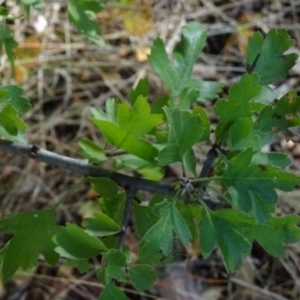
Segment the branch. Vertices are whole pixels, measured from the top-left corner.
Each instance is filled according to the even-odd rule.
[[[28,145],[16,143],[4,140],[0,140],[0,151],[16,155],[25,156],[31,159],[34,159],[52,166],[71,171],[81,175],[93,177],[107,177],[115,181],[120,186],[124,188],[132,186],[135,190],[146,191],[153,193],[158,193],[164,195],[175,195],[175,187],[161,182],[157,182],[141,178],[138,178],[114,172],[91,165],[84,159],[76,159],[61,155],[42,149],[35,145]],[[214,202],[208,200],[206,204],[211,208],[215,206]]]
[[[137,191],[135,187],[133,186],[128,186],[130,187],[126,188],[126,196],[125,207],[122,224],[121,230],[119,237],[118,249],[121,251],[123,251],[124,244],[126,231],[127,229],[131,214],[131,211],[133,203],[134,197]]]

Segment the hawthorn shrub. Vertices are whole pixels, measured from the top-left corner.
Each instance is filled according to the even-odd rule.
[[[290,91],[277,100],[278,92],[271,85],[285,78],[297,59],[297,54],[284,54],[291,46],[293,42],[286,31],[272,29],[265,36],[258,32],[250,37],[247,50],[245,74],[230,87],[227,98],[218,99],[213,108],[218,121],[214,127],[200,103],[219,97],[223,87],[223,83],[204,81],[192,77],[193,66],[206,41],[206,30],[200,23],[192,22],[182,28],[181,38],[169,59],[164,43],[159,37],[154,41],[149,58],[150,64],[169,90],[168,95],[149,103],[148,98],[149,82],[145,79],[140,80],[136,88],[132,89],[126,102],[116,98],[107,99],[105,108],[97,107],[91,108],[91,120],[102,134],[107,149],[86,138],[79,140],[79,152],[85,159],[74,159],[50,152],[28,142],[26,135],[27,126],[21,118],[22,114],[31,109],[30,101],[22,95],[22,89],[14,85],[0,87],[0,150],[21,155],[82,174],[100,195],[101,211],[95,212],[93,217],[84,218],[81,225],[68,223],[64,226],[55,225],[55,211],[78,184],[73,187],[59,203],[45,210],[31,211],[7,215],[0,223],[0,232],[13,235],[0,252],[2,282],[8,281],[19,268],[26,270],[36,265],[39,255],[43,254],[47,262],[52,265],[57,264],[59,258],[65,258],[66,263],[84,273],[90,270],[90,259],[97,257],[102,262],[96,274],[99,280],[105,287],[99,299],[128,299],[117,283],[131,283],[139,292],[150,288],[157,278],[156,271],[151,265],[168,264],[172,259],[174,241],[179,240],[186,249],[192,244],[199,244],[200,252],[204,258],[209,257],[215,247],[219,248],[227,271],[232,272],[241,266],[243,259],[249,255],[254,240],[273,256],[281,257],[285,255],[284,245],[300,241],[299,216],[295,215],[273,216],[278,198],[276,190],[292,191],[299,182],[299,176],[283,171],[291,162],[286,154],[262,151],[263,147],[280,134],[296,142],[298,138],[289,128],[300,125],[299,109],[300,100],[295,91]],[[97,13],[101,9],[96,0],[78,1],[69,0],[69,20],[83,34],[97,43],[102,43],[88,10]],[[13,52],[14,42],[9,27],[4,24],[10,13],[1,6],[2,25],[0,39],[13,68],[14,56]],[[133,221],[135,233],[139,240],[138,258],[133,260],[124,241],[129,220]],[[183,177],[171,185],[163,183],[164,168],[174,163],[180,164]],[[210,145],[202,170],[197,173],[196,146],[201,150],[202,145]],[[147,206],[140,204],[144,198],[140,191],[152,192],[153,197]],[[101,164],[109,160],[113,161],[114,170],[101,169]],[[31,5],[40,6],[40,1],[33,2],[23,1],[27,14]],[[140,176],[128,176],[118,172],[127,169]]]

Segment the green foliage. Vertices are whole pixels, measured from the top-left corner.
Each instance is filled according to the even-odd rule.
[[[143,291],[151,287],[156,279],[156,273],[154,269],[146,265],[136,265],[129,268],[129,275],[130,281],[137,290],[142,291]]]
[[[2,264],[1,271],[2,280],[6,282],[16,271],[20,267],[24,270],[29,269],[37,264],[38,257],[41,252],[44,255],[48,263],[53,264],[57,264],[58,256],[54,251],[55,246],[51,239],[59,231],[59,227],[55,225],[54,219],[55,209],[48,209],[50,210],[26,212],[17,214],[12,214],[0,221],[0,232],[14,235],[1,251],[0,256],[0,260]]]
[[[179,108],[175,108],[172,112],[167,111],[168,118],[170,130],[168,143],[159,153],[158,157],[160,165],[164,166],[177,161],[182,163],[185,167],[185,159],[186,155],[189,155],[192,150],[191,147],[200,141],[201,138],[206,130],[206,128],[203,128],[200,115],[180,110]],[[195,166],[194,164],[190,170],[190,171],[194,172]]]
[[[89,13],[93,13],[95,14],[101,11],[102,9],[101,3],[105,1],[101,0],[68,0],[68,10],[69,22],[83,35],[99,45],[102,46],[104,43],[102,39],[99,34],[100,29],[97,23],[91,18]]]
[[[254,73],[258,74],[259,78],[259,84],[263,86],[274,83],[284,78],[288,75],[288,71],[294,66],[298,56],[296,53],[292,53],[284,55],[282,54],[285,52],[293,45],[293,41],[288,34],[284,29],[277,30],[272,28],[267,34],[264,40],[262,33],[258,32],[252,35],[252,36],[249,40],[247,51],[247,55],[246,62],[251,65],[259,54],[258,60],[254,69]]]
[[[100,297],[99,300],[110,300],[114,299],[121,300],[128,300],[128,299],[124,293],[125,292],[123,292],[113,284],[111,283],[109,283],[105,288]]]
[[[289,215],[275,218],[274,213],[278,199],[276,190],[291,191],[300,181],[299,177],[284,170],[291,162],[285,154],[262,151],[263,147],[275,138],[278,132],[293,140],[298,137],[289,129],[300,125],[299,108],[300,99],[293,90],[276,100],[278,92],[266,86],[283,79],[296,62],[297,54],[284,54],[293,43],[285,30],[271,30],[264,36],[257,32],[250,38],[247,53],[248,72],[229,88],[228,96],[217,100],[213,110],[219,119],[214,130],[201,102],[217,98],[223,87],[222,83],[198,80],[192,77],[193,67],[206,41],[206,31],[202,25],[192,22],[182,28],[182,35],[170,58],[163,41],[159,38],[154,41],[149,58],[151,65],[167,86],[169,93],[149,103],[148,96],[151,84],[145,79],[141,79],[135,88],[131,90],[127,101],[113,98],[107,100],[104,108],[92,108],[92,121],[104,137],[106,145],[99,145],[85,137],[79,141],[79,153],[92,164],[110,163],[114,172],[125,169],[153,181],[143,180],[140,186],[136,188],[137,179],[131,184],[129,178],[123,175],[107,172],[107,177],[86,177],[99,196],[100,211],[95,211],[92,217],[84,218],[80,226],[68,223],[64,226],[55,226],[53,209],[10,215],[0,222],[0,232],[14,235],[0,252],[1,272],[3,281],[7,281],[19,268],[28,269],[36,264],[39,254],[43,254],[49,263],[55,264],[59,256],[65,258],[67,263],[85,274],[90,268],[89,259],[99,259],[100,266],[97,271],[97,279],[106,286],[99,299],[128,299],[122,290],[117,287],[117,282],[130,284],[139,291],[147,290],[157,278],[156,271],[148,264],[168,264],[173,258],[174,250],[179,243],[186,248],[200,240],[200,251],[205,258],[209,257],[215,247],[219,247],[227,272],[234,272],[250,253],[253,242],[257,241],[267,252],[276,257],[284,257],[284,246],[300,240],[299,216]],[[30,104],[18,86],[0,87],[0,136],[11,141],[24,141],[26,125],[19,116],[30,109]],[[93,19],[104,1],[88,0],[82,1],[68,0],[69,21],[84,35],[98,44],[102,44],[98,26]],[[158,181],[163,180],[165,167],[178,163],[184,177],[193,177],[190,181],[184,178],[172,197],[155,194],[148,206],[137,189],[151,183],[151,190],[162,191],[163,187]],[[10,12],[0,8],[0,14],[4,20],[1,25],[0,44],[1,51],[5,50],[12,64],[14,60],[13,49],[15,44],[9,29],[4,21]],[[134,261],[124,243],[124,233],[131,217],[135,234],[140,240],[138,258]],[[212,145],[200,175],[194,150],[208,144]],[[211,189],[218,194],[218,207],[227,206],[231,208],[214,210],[209,197]],[[38,8],[42,2],[22,0],[28,14],[30,7]],[[119,187],[114,176],[120,176]],[[134,189],[132,196],[130,187]]]
[[[56,245],[55,251],[63,257],[74,259],[88,259],[104,252],[106,248],[102,241],[95,237],[88,234],[81,228],[71,223],[67,223],[65,227],[61,228],[60,232],[54,236],[53,240]]]
[[[270,217],[269,213],[274,211],[277,200],[277,194],[275,189],[280,189],[284,191],[292,191],[294,187],[299,181],[299,177],[295,175],[282,171],[275,167],[269,166],[251,165],[251,160],[254,154],[250,148],[245,151],[241,152],[228,163],[228,167],[222,175],[222,181],[227,188],[231,196],[231,200],[230,201],[234,208],[239,211],[247,213],[251,212],[256,217],[258,221],[263,223]]]
[[[187,96],[189,99],[189,105],[196,101],[204,101],[210,99],[215,98],[223,86],[221,83],[209,82],[206,83],[200,80],[196,80],[191,78],[193,68],[200,51],[203,49],[206,41],[206,31],[203,25],[196,22],[192,22],[182,28],[182,34],[181,41],[176,46],[173,52],[173,60],[170,61],[163,42],[159,37],[154,41],[149,58],[149,60],[153,68],[163,80],[171,91],[171,97],[170,99],[172,104],[178,96],[181,103],[186,101]]]
[[[15,58],[14,49],[17,45],[17,44],[12,35],[12,31],[10,29],[6,24],[4,20],[3,20],[1,21],[0,22],[0,53],[1,55],[4,51],[6,53],[11,66],[12,70],[14,70],[14,62]]]

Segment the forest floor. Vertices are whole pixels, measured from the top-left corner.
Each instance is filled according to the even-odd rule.
[[[180,37],[180,28],[188,22],[197,20],[206,26],[208,33],[208,42],[194,69],[194,77],[206,80],[220,81],[225,83],[224,97],[228,87],[245,73],[245,55],[248,37],[256,30],[267,32],[273,28],[286,28],[295,42],[292,52],[300,53],[300,0],[227,1],[221,0],[167,0],[145,1],[142,5],[139,0],[132,6],[115,4],[111,0],[97,18],[102,30],[102,35],[105,45],[101,47],[82,37],[67,22],[67,0],[47,1],[42,12],[32,11],[29,20],[18,19],[10,24],[19,45],[16,50],[16,75],[10,78],[9,64],[2,59],[0,69],[3,84],[19,84],[32,103],[33,109],[25,115],[25,121],[30,125],[29,140],[48,150],[72,157],[78,157],[78,140],[86,136],[101,144],[102,138],[96,128],[89,120],[91,106],[102,107],[109,97],[118,97],[126,102],[130,89],[142,78],[147,77],[150,82],[150,100],[164,95],[167,91],[151,67],[147,59],[153,40],[159,35],[165,42],[170,53]],[[152,289],[144,293],[135,292],[130,286],[124,287],[129,299],[201,299],[205,300],[224,299],[241,300],[262,299],[300,299],[300,243],[287,247],[287,257],[283,259],[273,258],[255,243],[250,257],[245,260],[240,270],[231,275],[227,274],[218,251],[214,252],[210,259],[204,260],[194,251],[180,253],[175,262],[160,271],[161,277]],[[78,181],[78,175],[21,157],[0,153],[1,182],[0,197],[0,216],[10,213],[45,208],[56,202],[74,182]],[[91,272],[82,276],[76,270],[62,263],[53,269],[40,259],[39,266],[28,272],[19,272],[10,282],[0,287],[0,299],[58,299],[71,300],[96,299],[103,286],[95,279],[95,271],[100,262],[95,261]],[[99,207],[96,193],[86,185],[81,185],[78,191],[61,206],[57,213],[57,223],[79,222]],[[292,171],[300,174],[300,146],[279,138],[269,147],[275,151],[288,152],[293,159]],[[281,194],[277,213],[300,213],[300,194],[297,190],[289,195]],[[300,59],[287,79],[277,85],[283,94],[292,88],[299,92]],[[4,3],[17,16],[22,10],[14,1],[8,0]],[[216,120],[213,111],[213,100],[202,104],[206,109],[212,121]],[[181,176],[175,167],[167,169],[168,181]],[[136,244],[137,240],[133,232],[129,231],[125,242]],[[199,153],[199,162],[203,161],[206,153]],[[0,240],[1,244],[7,241],[6,237]]]

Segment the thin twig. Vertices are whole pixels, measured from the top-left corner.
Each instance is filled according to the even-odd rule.
[[[118,249],[121,251],[123,251],[124,244],[126,231],[127,229],[131,214],[132,207],[133,205],[134,197],[137,191],[135,187],[133,186],[129,186],[126,190],[126,196],[125,207],[123,217],[122,225],[121,229],[122,229],[119,235]]]

